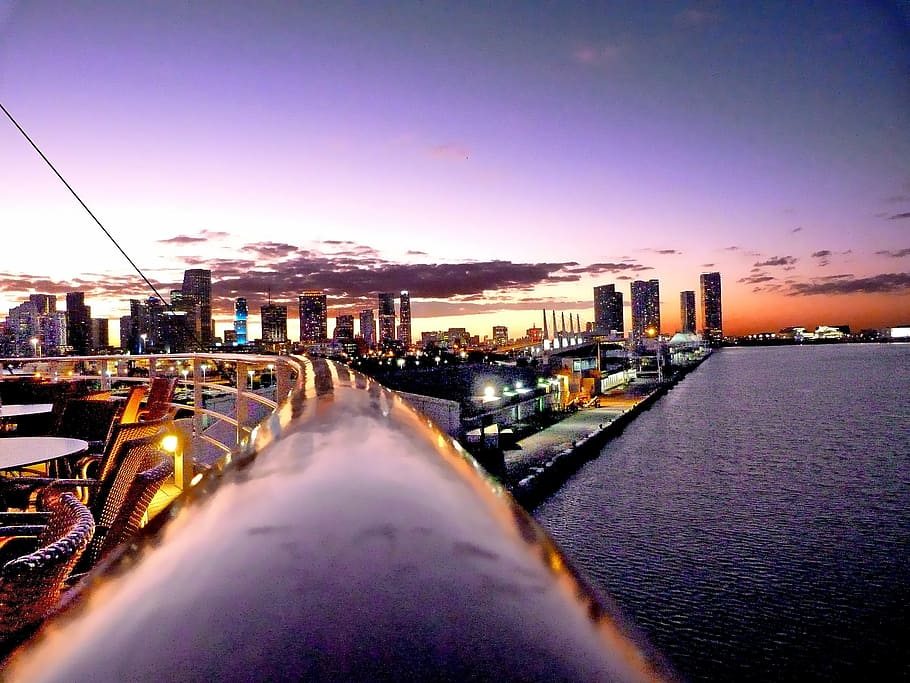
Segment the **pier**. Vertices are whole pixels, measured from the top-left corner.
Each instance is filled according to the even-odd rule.
[[[706,356],[689,365],[680,367],[662,381],[655,379],[639,379],[600,396],[597,407],[584,408],[539,431],[517,441],[514,447],[503,451],[505,485],[512,495],[529,512],[554,492],[585,462],[597,456],[605,443],[617,435],[639,414],[648,408],[703,362]]]

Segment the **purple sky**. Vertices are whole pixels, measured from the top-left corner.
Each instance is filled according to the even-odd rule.
[[[879,3],[527,3],[236,3],[0,2],[0,101],[14,114],[162,293],[179,283],[184,267],[211,267],[223,327],[232,297],[246,296],[254,313],[270,291],[296,315],[296,294],[307,288],[326,288],[334,315],[374,305],[376,291],[411,290],[416,331],[463,325],[482,335],[501,322],[515,335],[539,321],[541,307],[570,311],[592,319],[591,287],[614,281],[627,296],[629,278],[660,278],[664,332],[679,328],[679,290],[698,288],[698,272],[718,269],[723,275],[725,327],[731,333],[826,323],[869,327],[910,322],[910,24],[905,4]],[[30,294],[84,290],[96,316],[125,314],[128,299],[148,296],[139,278],[8,122],[0,119],[0,315]]]

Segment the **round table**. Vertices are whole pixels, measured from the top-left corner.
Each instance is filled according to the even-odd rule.
[[[53,411],[53,404],[47,403],[39,404],[5,404],[0,407],[0,419],[22,417],[22,416],[49,413]]]
[[[34,464],[81,453],[87,450],[89,445],[86,440],[64,437],[37,436],[33,437],[11,437],[0,439],[0,469],[10,469],[29,466]]]

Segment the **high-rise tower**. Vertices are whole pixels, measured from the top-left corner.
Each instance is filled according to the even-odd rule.
[[[211,279],[211,271],[204,269],[189,269],[184,272],[183,285],[181,291],[182,297],[181,306],[174,305],[176,310],[186,310],[188,323],[192,333],[204,349],[212,345],[213,337],[211,299],[212,284]]]
[[[594,286],[594,316],[595,334],[604,335],[617,334],[622,335],[624,330],[622,293],[615,291],[615,284]]]
[[[327,296],[320,290],[308,290],[299,296],[300,341],[305,342],[321,342],[327,340]]]
[[[376,343],[376,332],[374,316],[372,309],[365,309],[360,311],[360,333],[368,349]]]
[[[702,332],[704,339],[714,345],[720,344],[723,338],[722,308],[721,301],[721,277],[719,272],[709,272],[700,274],[702,314]]]
[[[380,344],[388,344],[395,340],[395,295],[391,291],[378,294],[379,341]]]
[[[400,294],[399,325],[397,337],[402,343],[406,350],[411,344],[412,335],[411,332],[411,309],[409,291],[403,290]]]
[[[84,292],[68,292],[66,298],[67,340],[75,355],[88,355],[90,351],[91,337],[90,308],[84,304]]]
[[[696,330],[696,315],[695,292],[691,290],[687,290],[680,293],[680,303],[681,331],[684,333],[694,333]]]
[[[659,282],[656,278],[646,281],[632,281],[631,286],[632,328],[632,341],[635,346],[640,345],[645,338],[660,334],[661,328],[659,298]]]
[[[246,345],[248,340],[247,329],[248,308],[246,298],[240,297],[235,300],[235,313],[233,327],[235,334],[235,342],[237,346]]]
[[[276,304],[270,302],[266,305],[261,307],[262,340],[266,343],[274,343],[282,344],[288,341],[287,326],[287,306]]]

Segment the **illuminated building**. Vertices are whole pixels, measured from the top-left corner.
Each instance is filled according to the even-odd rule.
[[[321,290],[308,290],[299,296],[300,341],[305,342],[321,342],[327,340],[327,297]]]
[[[504,346],[508,344],[509,340],[507,326],[493,326],[492,335],[493,344],[497,346]]]
[[[368,348],[373,346],[376,341],[376,332],[374,316],[372,309],[365,309],[360,311],[360,332],[365,344]]]
[[[646,337],[660,334],[661,327],[659,299],[659,283],[657,279],[652,279],[647,281],[632,281],[631,286],[632,332],[632,344],[638,347]]]
[[[246,345],[248,341],[247,327],[248,311],[247,300],[242,297],[235,300],[235,314],[233,326],[234,337],[233,340],[233,345]],[[225,334],[225,344],[229,338]]]
[[[183,286],[181,290],[182,299],[179,307],[171,300],[175,310],[187,312],[187,322],[193,335],[203,349],[212,345],[213,333],[211,303],[211,271],[204,269],[189,269],[184,272]]]
[[[395,311],[395,297],[394,293],[388,292],[378,294],[379,344],[386,345],[395,340],[395,324],[396,320]]]
[[[333,337],[337,341],[354,339],[354,315],[338,315],[335,319],[336,322]]]
[[[411,310],[409,292],[406,290],[401,290],[400,297],[399,324],[397,338],[401,341],[405,348],[411,347]]]
[[[621,292],[616,292],[614,284],[594,286],[594,328],[595,334],[604,335],[622,335],[624,331],[623,310],[623,300]]]
[[[686,333],[694,333],[696,330],[696,316],[695,293],[692,289],[680,292],[680,305],[681,327],[681,332]]]
[[[700,274],[702,314],[702,332],[704,339],[713,344],[719,344],[723,338],[721,291],[721,277],[719,271]]]
[[[262,338],[265,343],[279,344],[288,342],[287,325],[287,306],[269,303],[261,307],[262,333]]]

